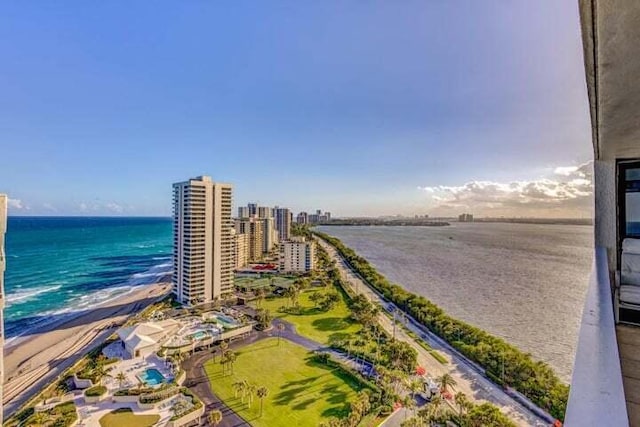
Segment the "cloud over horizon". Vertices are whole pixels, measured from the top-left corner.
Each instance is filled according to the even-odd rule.
[[[456,215],[464,211],[480,216],[526,216],[549,217],[583,217],[592,215],[593,195],[593,161],[576,166],[557,167],[550,176],[532,180],[504,182],[473,180],[459,186],[422,186],[417,188],[426,194],[433,215],[442,216]]]

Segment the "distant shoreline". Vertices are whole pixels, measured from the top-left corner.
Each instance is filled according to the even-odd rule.
[[[431,221],[422,219],[415,220],[407,218],[407,219],[388,220],[368,219],[363,218],[361,219],[347,219],[343,220],[339,219],[334,220],[317,224],[319,226],[449,226],[453,223],[462,223],[466,224],[475,223],[502,223],[525,224],[556,225],[570,225],[593,226],[593,220],[589,218],[584,219],[560,218],[555,219],[533,218],[479,218],[469,222],[461,222],[454,219],[445,221],[440,219]]]

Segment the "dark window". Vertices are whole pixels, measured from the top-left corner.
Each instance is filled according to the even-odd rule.
[[[619,228],[621,240],[628,237],[640,238],[640,162],[629,162],[619,163],[619,172],[618,176],[619,192]]]

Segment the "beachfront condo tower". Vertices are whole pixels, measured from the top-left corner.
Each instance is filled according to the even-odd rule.
[[[233,233],[233,223],[231,214],[232,196],[232,185],[213,182],[209,176],[200,176],[187,181],[173,184],[173,211],[174,221],[173,226],[174,248],[173,292],[179,302],[191,305],[214,301],[224,294],[233,291],[233,278],[235,243]]]
[[[3,317],[4,301],[4,277],[5,263],[4,240],[4,236],[6,231],[7,215],[7,196],[3,194],[0,194],[0,402],[3,402],[2,384],[4,384],[4,370],[3,359],[4,337],[4,321]],[[3,417],[2,408],[0,406],[0,425],[3,423]]]

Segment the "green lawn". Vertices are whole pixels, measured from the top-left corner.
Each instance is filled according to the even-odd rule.
[[[299,300],[301,309],[299,314],[287,313],[278,311],[281,307],[290,305],[290,299],[283,297],[278,297],[267,299],[262,302],[261,307],[269,309],[272,315],[285,320],[295,325],[296,329],[299,334],[324,344],[329,344],[329,339],[332,335],[353,334],[360,330],[361,326],[350,319],[350,312],[347,306],[346,297],[342,292],[339,293],[341,297],[339,303],[329,311],[320,311],[309,298],[313,292],[325,292],[334,287],[327,287],[327,289],[309,289],[301,293]]]
[[[296,278],[284,276],[273,276],[273,278],[269,276],[259,278],[249,277],[236,277],[234,280],[234,284],[238,287],[245,287],[249,289],[253,289],[264,288],[271,286],[272,282],[275,285],[292,285],[295,279]]]
[[[99,421],[101,427],[151,427],[160,420],[160,415],[136,415],[132,413],[131,409],[124,408],[122,409],[118,409],[103,416]]]
[[[215,363],[210,359],[205,366],[213,392],[251,424],[256,427],[318,426],[327,417],[345,417],[348,413],[348,402],[354,399],[360,387],[356,379],[340,370],[333,370],[312,360],[312,354],[302,347],[282,339],[278,345],[278,338],[269,338],[240,349],[233,374],[222,375],[222,368],[217,359]],[[270,392],[264,401],[264,412],[260,418],[260,402],[257,396],[249,409],[246,400],[242,403],[240,397],[235,398],[232,383],[245,380],[257,387],[266,386]]]

